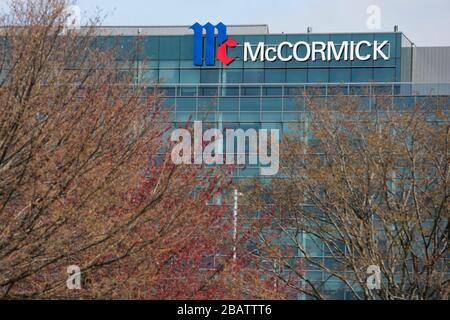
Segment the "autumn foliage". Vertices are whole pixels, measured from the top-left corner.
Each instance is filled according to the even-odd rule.
[[[449,278],[449,246],[450,128],[448,116],[448,97],[418,96],[411,103],[401,98],[394,103],[391,95],[367,93],[365,98],[373,101],[369,108],[363,97],[338,95],[318,99],[313,95],[305,95],[307,115],[300,122],[294,123],[285,138],[281,160],[281,176],[268,182],[259,181],[246,194],[245,204],[248,212],[258,212],[266,222],[253,231],[257,236],[255,260],[260,262],[271,261],[272,265],[266,263],[264,269],[267,277],[274,277],[283,285],[304,298],[317,299],[338,299],[411,300],[448,299],[450,291]],[[375,290],[367,285],[368,271],[372,265],[380,269],[380,287]]]
[[[171,123],[167,110],[161,107],[162,96],[157,92],[149,94],[144,85],[132,85],[133,78],[119,76],[119,70],[130,70],[131,61],[115,61],[115,52],[96,49],[95,27],[99,19],[92,19],[89,26],[77,31],[65,29],[65,1],[55,0],[31,1],[11,1],[8,14],[2,17],[0,57],[1,82],[0,95],[0,293],[3,298],[139,298],[143,299],[216,298],[225,297],[227,293],[220,290],[221,276],[229,261],[229,225],[224,217],[228,207],[208,205],[231,183],[227,171],[199,166],[175,166],[162,146],[166,145]],[[82,274],[82,290],[68,290],[66,286],[67,268],[71,265],[80,266]],[[207,264],[219,252],[223,256],[217,263]]]

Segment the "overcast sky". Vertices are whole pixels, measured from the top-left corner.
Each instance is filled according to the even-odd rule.
[[[369,6],[376,5],[381,9],[381,31],[392,31],[395,24],[399,25],[400,29],[414,42],[420,46],[450,46],[450,0],[219,0],[116,0],[78,0],[78,4],[83,12],[89,16],[95,14],[98,8],[102,10],[102,15],[108,16],[103,24],[112,25],[190,25],[197,21],[202,23],[222,21],[226,24],[268,24],[271,32],[302,33],[309,26],[313,27],[313,32],[363,32],[370,31],[367,26],[369,16],[366,12]],[[3,4],[7,0],[0,0]]]

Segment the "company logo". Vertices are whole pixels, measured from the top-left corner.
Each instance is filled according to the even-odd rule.
[[[197,22],[190,27],[194,32],[194,65],[199,66],[203,66],[204,62],[208,66],[215,65],[216,48],[215,39],[215,31],[217,30],[218,33],[217,38],[217,59],[226,65],[231,64],[237,57],[229,57],[227,51],[228,48],[233,48],[237,46],[237,42],[233,39],[227,37],[227,27],[222,23],[220,23],[215,26],[213,24],[209,23],[202,25]],[[203,34],[204,30],[206,34],[205,39],[205,43],[203,46]]]
[[[244,55],[241,59],[245,62],[271,62],[280,61],[285,62],[296,61],[300,62],[315,61],[347,61],[390,60],[391,43],[387,40],[381,41],[344,41],[337,43],[330,41],[325,42],[315,41],[310,42],[302,41],[294,43],[286,41],[277,44],[261,42],[257,43],[244,42],[242,46]],[[205,65],[210,66],[215,65],[216,49],[217,47],[217,60],[221,61],[224,65],[229,65],[239,57],[228,57],[228,48],[235,48],[239,44],[232,38],[228,38],[227,33],[227,27],[222,23],[215,25],[209,23],[202,25],[196,22],[191,28],[194,32],[194,65],[201,66]],[[216,30],[217,32],[217,46],[216,43]]]

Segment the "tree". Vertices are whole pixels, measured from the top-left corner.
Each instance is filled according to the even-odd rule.
[[[62,0],[12,0],[7,15],[2,17],[0,60],[1,81],[0,86],[0,275],[0,294],[5,298],[178,298],[221,297],[226,293],[216,290],[213,284],[221,281],[220,272],[226,263],[225,258],[221,268],[201,268],[206,257],[226,248],[227,227],[222,218],[226,208],[206,205],[228,185],[229,178],[226,170],[197,166],[175,166],[162,146],[167,145],[166,134],[171,127],[169,111],[161,108],[163,97],[158,93],[148,94],[145,85],[133,85],[132,59],[116,60],[117,48],[105,49],[101,44],[104,39],[95,35],[99,18],[90,19],[89,25],[79,30],[67,30],[65,26],[67,1]],[[68,290],[66,286],[67,268],[71,265],[80,266],[82,278],[82,291]]]
[[[344,298],[344,292],[353,299],[449,299],[449,201],[450,127],[448,119],[448,98],[432,96],[415,98],[413,104],[405,100],[393,104],[392,96],[368,95],[374,104],[372,108],[367,108],[364,98],[339,95],[321,99],[306,95],[307,113],[304,120],[293,125],[282,146],[281,178],[257,182],[257,187],[246,194],[246,206],[250,212],[259,212],[266,223],[254,232],[258,240],[254,258],[258,261],[268,261],[273,263],[262,268],[267,274],[277,278],[280,283],[303,296],[317,299]],[[367,284],[371,265],[374,270],[380,269],[381,289],[372,291]]]

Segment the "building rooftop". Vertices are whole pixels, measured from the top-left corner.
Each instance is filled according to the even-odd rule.
[[[101,26],[95,27],[95,33],[99,36],[176,36],[193,35],[193,31],[191,29],[191,25],[163,25],[159,26]],[[401,33],[412,45],[412,42],[405,36],[403,32],[397,30],[389,32],[390,31],[377,32],[375,31],[357,32],[294,32],[270,33],[269,29],[269,25],[265,24],[235,25],[227,25],[227,34],[237,36],[244,35],[293,35],[312,34],[316,35],[343,34],[363,34],[384,33],[382,34],[391,33]],[[81,27],[81,29],[85,29],[87,27]]]
[[[174,36],[191,35],[194,33],[190,30],[190,26],[102,26],[97,28],[97,34],[107,36],[139,36],[137,35],[146,36]],[[252,35],[269,34],[269,29],[268,25],[261,24],[263,25],[228,25],[227,33],[234,35]]]

